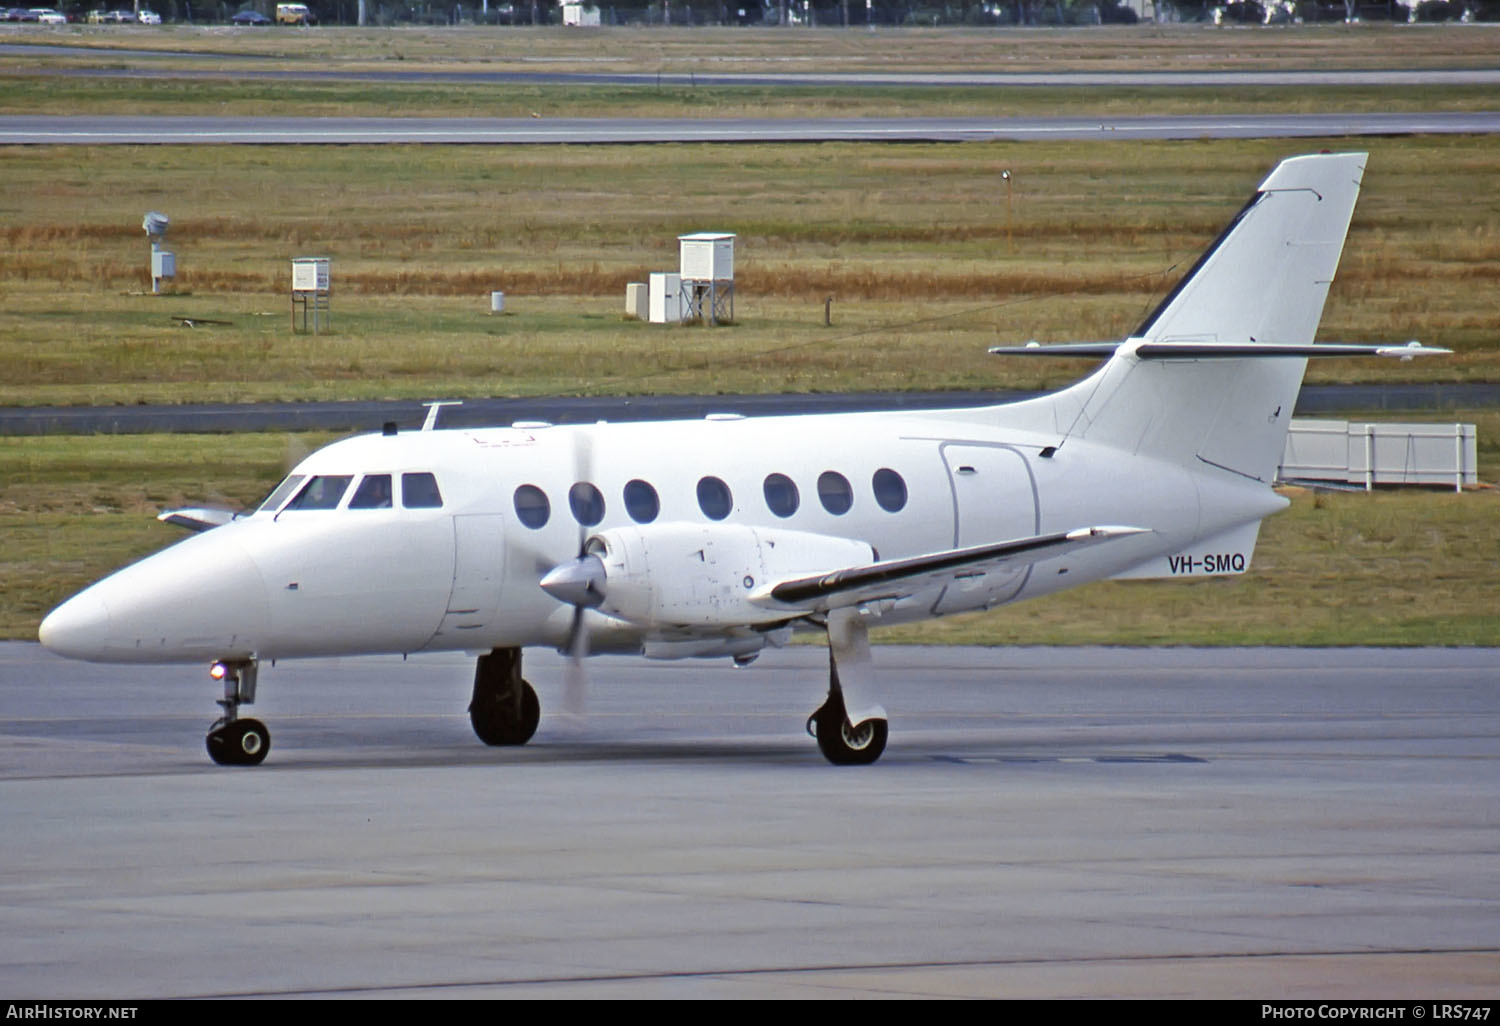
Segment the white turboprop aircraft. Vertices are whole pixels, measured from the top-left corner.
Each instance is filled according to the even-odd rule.
[[[476,734],[489,745],[525,744],[539,723],[539,699],[521,675],[522,648],[545,645],[571,653],[632,652],[651,658],[726,657],[744,664],[802,627],[826,632],[831,658],[829,694],[807,725],[834,764],[873,763],[886,746],[887,717],[876,701],[868,628],[992,607],[1111,577],[1201,577],[1246,571],[1262,518],[1288,505],[1271,487],[1308,356],[1443,353],[1421,346],[1312,344],[1358,193],[1365,153],[1290,158],[1276,167],[1232,223],[1138,331],[1122,343],[1009,348],[995,352],[1105,356],[1091,376],[1053,395],[982,408],[750,418],[722,414],[697,421],[395,432],[349,438],[312,453],[248,516],[181,510],[161,516],[201,532],[114,574],[57,607],[40,626],[41,643],[62,656],[105,662],[209,662],[225,690],[207,748],[218,763],[259,764],[271,744],[265,724],[237,713],[254,699],[258,664],[265,659],[464,649],[479,654],[470,713]]]

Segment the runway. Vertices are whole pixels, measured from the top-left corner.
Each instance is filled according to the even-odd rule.
[[[1500,130],[1500,111],[1484,112],[1190,115],[1104,117],[802,118],[623,118],[225,117],[0,115],[0,145],[299,144],[578,144],[874,141],[907,142],[1074,140],[1157,140],[1214,138],[1311,138],[1440,134],[1493,134]]]
[[[999,389],[984,391],[869,392],[859,393],[775,393],[739,395],[547,396],[523,398],[472,398],[441,410],[438,424],[446,429],[503,426],[522,419],[561,424],[702,418],[715,413],[765,416],[885,410],[926,410],[978,406],[1023,399],[1035,393]],[[77,434],[206,433],[241,431],[372,431],[391,421],[406,429],[421,427],[428,409],[418,400],[350,400],[346,401],[57,407],[0,407],[0,436]],[[1301,416],[1372,411],[1441,411],[1492,407],[1500,403],[1500,385],[1485,383],[1435,383],[1431,384],[1315,385],[1301,388],[1294,413]]]
[[[892,743],[875,767],[828,767],[801,727],[825,687],[826,653],[812,645],[770,653],[751,666],[593,659],[588,719],[577,725],[549,715],[526,749],[485,749],[471,737],[464,713],[472,666],[462,657],[291,662],[263,670],[255,713],[272,727],[268,762],[252,770],[213,767],[201,748],[217,690],[201,667],[112,667],[62,662],[32,644],[0,644],[0,990],[13,1000],[188,996],[659,997],[1172,997],[1493,999],[1500,968],[1500,653],[1492,650],[876,649]],[[561,659],[529,652],[527,670],[547,709],[559,706]]]

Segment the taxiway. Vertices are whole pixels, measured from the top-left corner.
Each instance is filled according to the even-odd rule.
[[[214,767],[201,747],[216,689],[200,667],[109,667],[58,661],[33,644],[0,644],[0,990],[12,999],[197,996],[576,996],[589,997],[1114,996],[1492,998],[1500,971],[1500,653],[1491,650],[877,649],[876,658],[893,732],[887,755],[873,768],[829,767],[801,727],[823,691],[827,654],[811,645],[771,653],[741,671],[716,663],[594,659],[588,719],[579,725],[550,715],[525,749],[484,749],[464,717],[472,664],[459,657],[291,662],[263,670],[257,713],[274,733],[269,761],[254,770]],[[561,658],[528,653],[528,674],[553,710],[561,688]]]

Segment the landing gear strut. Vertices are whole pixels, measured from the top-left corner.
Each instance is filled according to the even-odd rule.
[[[214,762],[223,765],[259,765],[270,749],[270,736],[265,724],[255,718],[239,718],[238,709],[241,704],[253,704],[259,664],[254,660],[215,663],[210,674],[224,683],[224,697],[218,701],[225,713],[211,728],[206,738],[207,751]]]
[[[873,679],[866,624],[853,610],[831,611],[827,623],[830,651],[830,686],[827,700],[809,717],[807,728],[827,760],[836,765],[863,765],[875,762],[883,752],[888,738],[888,724],[884,708],[869,702],[868,691]]]
[[[486,745],[524,745],[533,736],[540,719],[540,701],[533,687],[521,677],[521,650],[517,648],[497,648],[477,660],[472,699],[468,709],[474,732]]]

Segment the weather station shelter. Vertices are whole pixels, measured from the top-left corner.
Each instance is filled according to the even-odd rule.
[[[734,281],[734,244],[736,236],[731,233],[702,232],[679,236],[681,288],[684,320],[698,319],[701,323],[714,325],[733,321]]]
[[[292,327],[294,333],[307,333],[311,320],[311,330],[315,333],[328,326],[330,314],[331,282],[330,271],[330,257],[306,257],[292,259],[292,283],[291,287]]]

